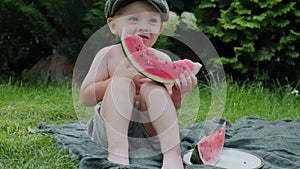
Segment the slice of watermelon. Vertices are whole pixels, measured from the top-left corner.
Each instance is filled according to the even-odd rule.
[[[226,124],[225,121],[221,128],[213,133],[212,135],[203,137],[197,144],[194,148],[193,153],[192,151],[191,159],[190,159],[193,164],[199,164],[214,165],[219,161],[222,151],[224,143],[225,138],[225,134]]]
[[[169,84],[175,83],[175,79],[179,79],[180,75],[185,71],[192,72],[196,75],[199,71],[202,65],[196,62],[192,62],[191,60],[186,59],[175,61],[167,61],[159,59],[157,55],[159,52],[151,48],[144,45],[142,38],[137,35],[129,35],[125,37],[122,35],[121,39],[122,48],[126,56],[133,66],[141,73],[147,77],[155,81],[163,83],[171,83]]]

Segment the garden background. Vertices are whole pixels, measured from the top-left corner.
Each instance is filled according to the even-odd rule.
[[[27,131],[29,126],[34,127],[42,121],[59,124],[77,120],[72,101],[72,87],[70,83],[73,71],[73,66],[82,47],[87,40],[93,33],[106,24],[103,12],[105,1],[101,0],[0,0],[0,82],[1,99],[0,106],[0,167],[9,168],[77,168],[78,160],[69,157],[68,153],[58,149],[55,141],[45,134],[33,134]],[[289,118],[294,119],[299,117],[299,109],[300,100],[298,96],[300,85],[300,1],[276,0],[196,0],[192,1],[174,0],[168,0],[173,18],[168,25],[173,25],[179,22],[185,24],[189,31],[202,31],[211,40],[221,59],[228,80],[227,99],[224,116],[233,121],[244,116],[256,116],[272,120]],[[158,41],[158,46],[183,55],[187,52],[184,47],[179,48],[178,44],[170,42],[166,36]],[[202,105],[209,105],[210,99],[210,90],[205,77],[199,80],[204,83],[198,85],[201,95]],[[209,107],[204,107],[198,111],[206,112]]]

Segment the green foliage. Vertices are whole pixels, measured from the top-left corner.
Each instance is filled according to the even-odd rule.
[[[264,1],[253,0],[196,0],[196,6],[194,12],[198,20],[199,29],[209,36],[215,45],[220,56],[228,71],[236,76],[242,75],[247,78],[259,80],[270,80],[273,78],[284,80],[287,78],[293,81],[299,80],[300,66],[299,58],[300,52],[300,18],[300,1],[274,0],[262,0]]]
[[[290,81],[297,81],[300,77],[299,43],[300,29],[299,25],[300,19],[300,1],[274,0],[265,0],[261,1],[255,0],[196,0],[194,9],[193,11],[197,19],[198,28],[211,38],[212,41],[221,57],[227,71],[235,77],[242,75],[247,78],[261,80],[279,79],[286,82],[286,77]],[[107,23],[103,12],[105,0],[96,1],[76,0],[65,1],[55,0],[42,0],[38,1],[30,0],[2,0],[0,4],[0,27],[0,51],[1,55],[0,70],[0,78],[5,79],[16,76],[17,77],[21,75],[23,70],[31,68],[37,61],[46,56],[51,55],[54,51],[67,56],[73,60],[76,59],[83,45],[90,36]],[[171,9],[179,14],[186,10],[191,9],[191,1],[168,1]],[[166,36],[162,36],[159,40],[156,46],[165,49],[172,45]]]
[[[175,13],[171,11],[169,14],[169,18],[168,21],[164,22],[163,25],[164,28],[163,33],[165,35],[170,36],[174,35],[175,29],[176,31],[178,24],[179,26],[179,16]]]
[[[25,8],[26,4],[22,1],[14,0],[5,0],[0,2],[0,32],[1,36],[0,43],[0,55],[1,59],[0,66],[0,70],[1,78],[12,76],[16,74],[20,74],[22,67],[31,66],[30,64],[23,62],[30,58],[33,62],[37,61],[36,56],[39,55],[44,55],[45,53],[49,53],[49,49],[43,45],[46,45],[37,38],[33,36],[30,31],[31,29],[23,12],[24,11],[31,11]]]
[[[30,68],[39,60],[43,57],[51,55],[53,52],[57,52],[70,58],[75,60],[80,50],[86,39],[82,32],[83,28],[90,26],[83,19],[88,11],[94,7],[95,0],[89,1],[81,0],[83,1],[71,0],[67,1],[55,0],[42,0],[38,1],[30,0],[2,0],[0,4],[0,34],[1,32],[0,47],[1,59],[0,68],[1,78],[6,79],[11,76],[20,76],[23,70]]]
[[[176,0],[175,1],[173,0],[167,0],[167,2],[171,11],[180,12],[178,13],[185,11],[189,9],[193,6],[193,1]]]
[[[87,39],[89,37],[99,29],[106,24],[106,20],[104,16],[104,14],[105,0],[103,0],[99,2],[96,2],[92,8],[86,13],[83,19],[86,23],[86,25],[83,29],[83,33]]]

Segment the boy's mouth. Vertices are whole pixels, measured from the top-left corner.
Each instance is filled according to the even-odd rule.
[[[150,38],[148,36],[144,35],[137,35],[140,37],[144,40],[148,40]]]

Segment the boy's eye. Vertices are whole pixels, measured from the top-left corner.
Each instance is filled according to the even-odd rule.
[[[138,21],[138,18],[136,17],[131,17],[127,20],[134,21]]]
[[[151,18],[153,19],[150,19],[150,22],[155,23],[159,21],[155,18]]]

